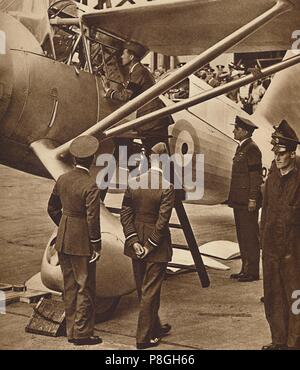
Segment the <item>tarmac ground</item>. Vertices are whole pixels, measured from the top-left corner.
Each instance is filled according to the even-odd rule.
[[[230,274],[239,271],[240,259],[222,262],[231,267],[229,271],[208,270],[211,282],[210,288],[201,288],[198,276],[195,272],[169,276],[163,285],[160,314],[162,321],[172,324],[172,331],[156,349],[168,350],[235,349],[259,349],[270,341],[269,329],[264,314],[264,308],[260,301],[262,294],[262,280],[250,283],[239,283],[229,279]],[[45,247],[53,231],[53,225],[46,212],[48,198],[52,189],[53,182],[16,171],[0,165],[0,283],[20,284],[38,272]],[[80,349],[67,342],[65,337],[53,338],[24,332],[35,306],[24,303],[14,303],[6,306],[6,314],[0,315],[0,350],[27,349]],[[112,318],[105,322],[96,324],[95,333],[103,338],[103,344],[84,348],[96,350],[135,350],[135,334],[138,311],[137,295],[133,293],[122,298]],[[198,206],[187,204],[186,209],[199,244],[214,240],[227,240],[236,241],[234,222],[231,210],[225,206]],[[106,201],[108,205],[116,207],[120,205],[122,196],[117,194],[109,194]],[[183,243],[181,232],[177,230],[172,236],[175,243]]]

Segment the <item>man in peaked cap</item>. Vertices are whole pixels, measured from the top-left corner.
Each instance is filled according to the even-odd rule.
[[[168,263],[172,258],[172,247],[169,226],[169,222],[174,204],[175,195],[173,185],[163,178],[163,173],[158,156],[167,154],[166,143],[157,143],[151,150],[151,169],[138,178],[138,183],[147,183],[147,188],[137,188],[129,184],[124,196],[121,213],[121,221],[126,239],[124,253],[132,259],[132,263],[140,306],[136,338],[137,348],[142,349],[157,346],[161,337],[166,335],[172,329],[169,324],[162,325],[159,318],[160,294]],[[156,179],[155,183],[154,187],[152,179]]]
[[[275,131],[272,135],[272,139],[273,151],[282,152],[287,152],[294,153],[296,150],[299,143],[298,138],[295,132],[290,126],[287,122],[286,120],[282,120],[282,121],[279,126],[274,126]]]
[[[262,199],[261,191],[262,177],[262,155],[260,150],[251,138],[253,133],[258,128],[252,121],[240,116],[236,116],[235,122],[234,135],[234,139],[239,142],[233,161],[231,182],[228,201],[228,205],[233,208],[238,241],[241,255],[242,263],[241,271],[239,273],[230,275],[232,279],[236,279],[240,282],[250,282],[259,280],[259,269],[260,249],[259,234],[258,217]]]
[[[155,84],[155,80],[151,73],[141,62],[147,51],[142,45],[134,42],[125,42],[122,57],[122,63],[128,72],[128,80],[124,83],[124,88],[119,91],[111,89],[105,85],[106,93],[106,97],[112,99],[127,102],[133,99],[144,92]],[[150,148],[157,143],[162,141],[167,142],[168,138],[168,126],[173,123],[172,118],[168,116],[148,123],[137,129],[139,135],[142,139],[143,144],[148,154],[150,154]],[[142,107],[137,112],[137,118],[164,107],[163,103],[158,97]]]
[[[296,300],[299,296],[300,282],[300,172],[299,165],[296,159],[296,151],[299,141],[295,132],[284,119],[272,134],[273,153],[275,158],[266,182],[263,203],[261,223],[261,239],[263,259],[264,295],[265,314],[271,330],[272,344],[263,347],[263,349],[300,349],[300,317]]]
[[[100,213],[100,192],[90,175],[89,170],[99,146],[98,140],[91,136],[81,136],[73,141],[70,147],[70,152],[75,162],[75,168],[58,178],[48,203],[48,213],[58,227],[57,237],[55,247],[58,253],[64,281],[64,298],[68,341],[77,345],[94,345],[102,342],[101,338],[93,335],[95,316],[96,266],[96,262],[99,260],[101,251]]]

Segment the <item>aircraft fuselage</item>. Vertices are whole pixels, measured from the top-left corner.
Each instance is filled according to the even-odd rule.
[[[1,106],[0,111],[0,162],[6,165],[41,176],[48,176],[47,172],[39,162],[30,149],[30,144],[41,139],[48,139],[58,146],[72,139],[112,112],[118,105],[104,97],[101,81],[98,77],[86,72],[77,70],[74,66],[70,66],[53,60],[44,56],[41,49],[40,54],[36,52],[39,46],[28,30],[8,15],[2,13],[0,17],[5,19],[4,26],[4,32],[9,35],[12,26],[22,28],[23,45],[28,45],[27,39],[33,42],[30,50],[21,49],[8,37],[6,48],[7,52],[0,60],[0,81],[3,93],[0,97]]]

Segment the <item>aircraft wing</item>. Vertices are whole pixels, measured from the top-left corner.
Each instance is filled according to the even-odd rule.
[[[88,26],[97,26],[102,29],[125,39],[136,41],[146,46],[151,50],[166,55],[194,55],[200,53],[273,6],[277,2],[274,0],[165,0],[161,1],[155,1],[142,5],[134,5],[104,10],[83,15],[81,20]],[[299,29],[300,19],[300,13],[299,0],[292,1],[296,6],[294,10],[279,17],[233,48],[229,52],[245,52],[277,50],[286,50],[291,48],[293,31]]]

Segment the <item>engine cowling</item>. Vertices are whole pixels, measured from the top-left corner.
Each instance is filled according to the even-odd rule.
[[[13,70],[12,59],[9,50],[8,42],[5,31],[0,31],[0,90],[0,123],[6,112],[10,102],[12,94],[13,84]]]
[[[101,218],[102,254],[100,260],[97,264],[97,274],[96,295],[103,298],[123,296],[130,293],[135,290],[135,283],[132,271],[131,262],[130,258],[126,257],[123,252],[124,246],[124,237],[120,223],[117,217],[113,216],[102,203],[101,205]],[[57,230],[55,230],[46,248],[43,259],[41,269],[41,278],[44,285],[49,289],[60,292],[63,292],[63,278],[57,255],[55,248],[55,242]]]

